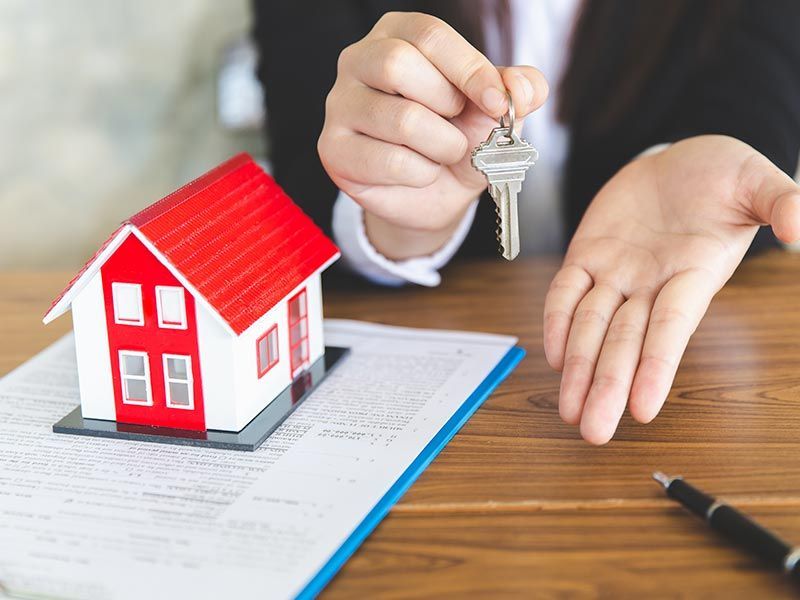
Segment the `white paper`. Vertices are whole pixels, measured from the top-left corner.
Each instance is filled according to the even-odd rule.
[[[348,321],[326,321],[326,343],[352,347],[352,353],[295,413],[254,453],[54,434],[51,426],[79,402],[73,342],[69,335],[0,381],[0,583],[10,594],[70,598],[126,599],[153,598],[284,598],[299,594],[439,430],[516,342],[513,337],[399,328]]]

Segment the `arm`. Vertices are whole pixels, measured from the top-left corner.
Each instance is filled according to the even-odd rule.
[[[260,76],[265,86],[269,135],[276,178],[309,214],[335,238],[343,253],[343,263],[370,280],[391,285],[409,281],[434,286],[439,280],[437,270],[454,255],[469,230],[476,198],[486,183],[468,164],[468,151],[495,123],[467,97],[477,101],[492,83],[501,103],[485,111],[497,116],[505,110],[505,97],[498,89],[511,88],[520,117],[543,102],[548,91],[541,75],[532,68],[510,68],[502,74],[450,26],[432,16],[413,13],[394,13],[383,16],[368,35],[355,44],[375,18],[354,2],[319,3],[310,11],[306,4],[285,2],[256,2],[256,37],[262,50]],[[446,171],[437,183],[421,191],[421,181],[433,171]],[[295,28],[279,26],[283,23],[303,23],[305,35],[297,37]],[[315,147],[324,111],[326,120],[316,155]],[[322,100],[333,85],[324,108]],[[306,42],[314,38],[313,49]]]

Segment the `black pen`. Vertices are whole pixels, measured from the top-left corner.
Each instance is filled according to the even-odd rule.
[[[663,486],[668,496],[676,500],[693,513],[707,521],[711,527],[771,565],[780,569],[794,578],[800,578],[800,547],[793,547],[734,508],[704,493],[687,483],[680,477],[670,477],[660,472],[654,472],[652,478]]]

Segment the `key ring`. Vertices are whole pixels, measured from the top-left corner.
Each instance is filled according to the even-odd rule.
[[[514,131],[515,121],[515,112],[512,98],[510,93],[507,89],[506,93],[508,102],[508,111],[505,116],[508,117],[509,125],[508,124],[509,134],[511,138],[510,133]],[[500,116],[500,128],[506,128],[504,116]]]

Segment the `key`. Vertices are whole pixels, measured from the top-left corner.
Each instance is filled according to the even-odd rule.
[[[486,176],[489,186],[489,192],[496,205],[497,221],[497,236],[502,256],[508,260],[513,260],[519,253],[519,229],[517,215],[517,197],[520,191],[527,171],[538,158],[537,150],[513,131],[514,117],[513,108],[509,95],[509,127],[501,118],[500,126],[492,130],[487,140],[474,149],[472,153],[472,165]]]
[[[517,214],[517,197],[521,189],[526,172],[538,158],[538,151],[506,126],[493,129],[487,140],[479,145],[472,153],[472,165],[487,177],[489,185],[489,192],[496,205],[497,219],[497,236],[502,256],[508,260],[513,260],[519,253],[519,228]]]

